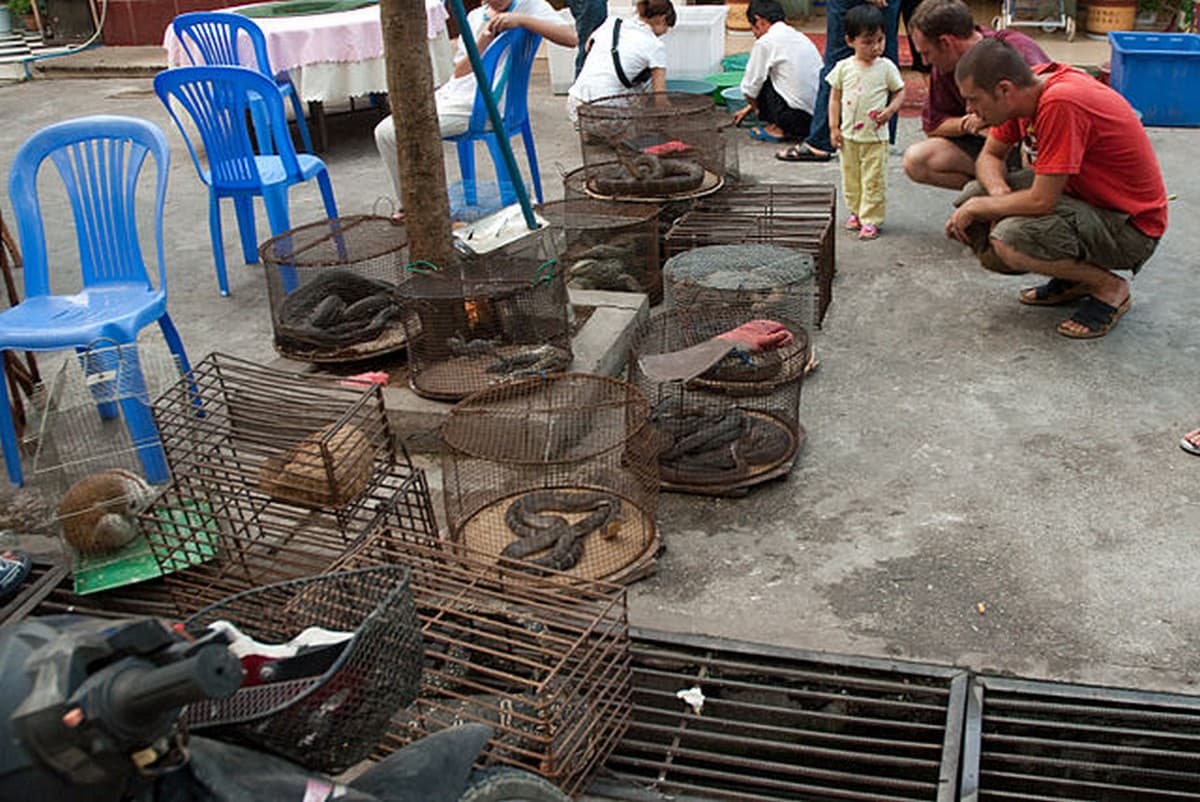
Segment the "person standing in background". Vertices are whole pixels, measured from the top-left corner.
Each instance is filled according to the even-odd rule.
[[[607,0],[567,0],[567,5],[574,19],[578,41],[574,77],[578,77],[586,60],[588,43],[593,33],[607,19]]]
[[[885,47],[884,56],[894,63],[898,63],[898,31],[901,0],[826,0],[826,41],[824,58],[810,132],[805,140],[777,153],[775,157],[783,161],[822,162],[831,160],[836,149],[830,140],[828,113],[829,86],[825,79],[837,63],[853,55],[853,50],[846,42],[843,21],[845,15],[851,8],[868,3],[880,9],[884,16]],[[897,119],[893,118],[889,124],[889,141],[895,142]]]

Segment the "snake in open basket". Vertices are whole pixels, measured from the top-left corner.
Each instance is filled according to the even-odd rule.
[[[611,493],[584,491],[541,490],[527,493],[511,503],[505,514],[505,524],[518,537],[500,552],[503,557],[526,560],[532,564],[555,570],[567,570],[575,566],[582,557],[585,539],[595,531],[605,538],[616,537],[622,524],[620,514],[621,500]],[[572,524],[564,516],[546,514],[551,511],[565,513],[590,513]],[[537,559],[529,559],[533,554],[549,551]]]

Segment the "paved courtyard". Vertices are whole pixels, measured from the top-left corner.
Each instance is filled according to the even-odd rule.
[[[942,233],[951,194],[910,184],[903,176],[898,152],[889,161],[889,212],[882,239],[864,244],[838,232],[838,274],[829,318],[816,339],[823,365],[805,386],[800,416],[810,435],[792,475],[735,502],[669,494],[661,499],[658,521],[667,548],[656,576],[630,587],[631,618],[638,625],[830,651],[944,663],[1022,676],[1191,692],[1200,667],[1199,461],[1175,447],[1180,433],[1200,422],[1196,372],[1200,335],[1194,314],[1200,201],[1190,182],[1199,179],[1200,130],[1150,129],[1171,193],[1171,228],[1150,264],[1133,284],[1133,308],[1106,339],[1072,342],[1053,332],[1063,310],[1022,307],[1014,297],[1027,280],[989,275]],[[58,119],[85,114],[125,114],[149,118],[164,127],[173,149],[166,228],[171,313],[194,360],[214,350],[265,362],[273,359],[262,269],[239,264],[232,210],[225,216],[232,296],[217,294],[207,227],[206,197],[182,143],[146,78],[34,81],[0,86],[0,174],[6,176],[15,149],[29,134]],[[331,119],[331,146],[326,156],[342,214],[378,212],[391,187],[373,149],[370,113]],[[530,96],[547,198],[561,197],[560,173],[580,165],[578,145],[540,63]],[[774,147],[744,139],[739,146],[742,175],[751,180],[837,182],[837,165],[786,165],[773,159]],[[317,219],[321,205],[314,185],[292,190],[293,224]],[[916,118],[901,122],[901,147],[920,136]],[[54,253],[66,259],[74,247],[70,236],[52,236]],[[448,173],[457,178],[457,165],[448,147]]]

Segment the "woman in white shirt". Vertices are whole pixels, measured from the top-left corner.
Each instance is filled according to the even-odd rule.
[[[603,97],[649,91],[665,93],[667,53],[661,38],[676,22],[676,13],[671,0],[638,0],[636,7],[638,18],[633,20],[610,16],[592,35],[584,65],[578,77],[568,92],[568,113],[572,122],[576,121],[578,105]]]

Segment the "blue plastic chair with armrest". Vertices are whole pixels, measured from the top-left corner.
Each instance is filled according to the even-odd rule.
[[[270,79],[246,67],[200,67],[180,67],[160,72],[154,79],[155,90],[177,124],[202,181],[209,187],[209,224],[221,295],[229,295],[219,205],[221,198],[232,198],[237,214],[245,262],[250,265],[258,261],[252,198],[262,196],[273,236],[289,231],[288,191],[291,186],[316,178],[329,219],[338,217],[332,186],[325,163],[314,155],[296,152],[288,134],[281,96],[273,91]],[[261,101],[272,152],[256,155],[246,120],[250,105]],[[202,142],[206,165],[202,162],[188,130],[177,112],[177,106],[188,113]],[[285,275],[285,290],[292,290]]]
[[[529,115],[527,94],[532,64],[542,37],[519,27],[500,34],[481,55],[483,67],[501,112],[507,135],[510,139],[519,133],[522,138],[538,203],[543,202],[541,180]],[[491,154],[500,187],[502,204],[513,204],[516,199],[496,134],[492,129],[485,102],[477,89],[469,124],[465,133],[443,138],[456,143],[465,201],[469,206],[477,204],[477,190],[474,154],[475,143],[481,139],[485,142]]]
[[[287,71],[276,73],[271,69],[264,33],[252,19],[233,12],[211,11],[207,12],[190,12],[178,15],[172,22],[173,32],[193,66],[243,66],[255,69],[274,81],[281,94],[290,100],[305,152],[314,152],[301,101]],[[244,33],[254,52],[254,65],[242,62],[239,40]],[[268,152],[268,140],[266,132],[259,130],[260,120],[255,118],[256,133],[261,151]]]
[[[75,350],[82,353],[95,344],[135,344],[139,330],[157,321],[169,348],[185,372],[191,370],[179,335],[168,314],[163,237],[163,214],[169,163],[169,148],[162,130],[146,120],[115,116],[92,116],[56,123],[37,132],[17,151],[10,169],[9,190],[24,258],[25,299],[0,314],[0,350]],[[47,241],[38,191],[38,173],[47,160],[54,164],[66,190],[72,212],[82,275],[81,289],[72,295],[51,294]],[[132,391],[118,403],[149,482],[166,482],[169,473],[148,402]],[[136,193],[147,156],[155,163],[153,227],[158,274],[157,288],[151,283],[139,241]],[[10,482],[24,483],[19,448],[8,403],[0,403],[0,441]],[[101,417],[114,418],[117,410],[111,402],[98,405]],[[0,398],[8,398],[3,374],[0,370]],[[140,368],[133,364],[129,373],[140,378]]]

